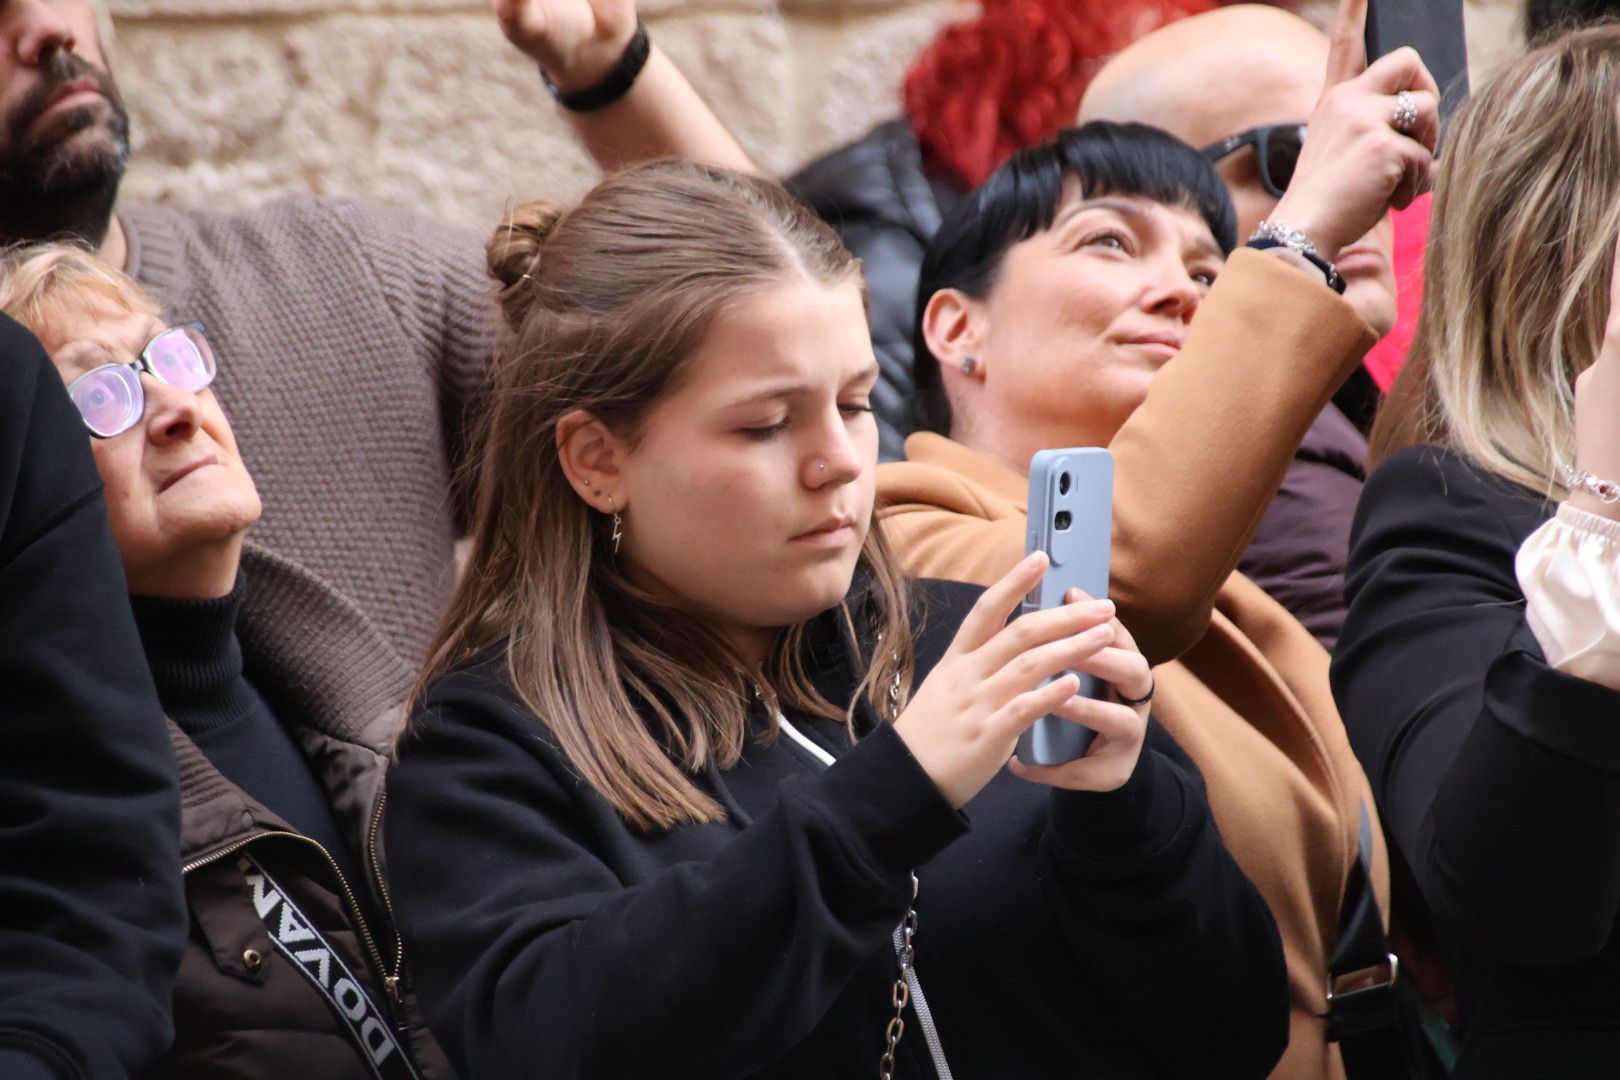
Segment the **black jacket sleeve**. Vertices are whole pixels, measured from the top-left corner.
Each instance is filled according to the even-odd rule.
[[[1109,793],[1053,791],[1051,821],[1041,843],[1051,870],[1041,883],[1080,971],[1098,972],[1108,983],[1095,997],[1110,1014],[1095,1026],[1120,1061],[1133,1062],[1155,1077],[1264,1077],[1282,1054],[1288,1039],[1288,996],[1281,938],[1268,907],[1227,851],[1215,827],[1196,765],[1157,722],[1153,722],[1136,771],[1124,787]]]
[[[135,1075],[165,1049],[171,1036],[170,994],[187,934],[179,868],[177,770],[130,610],[119,557],[110,535],[86,432],[53,367],[31,335],[0,315],[0,362],[6,373],[0,400],[0,682],[4,687],[0,746],[6,765],[0,777],[0,1076],[113,1079]]]
[[[962,833],[966,827],[890,727],[868,737],[824,773],[786,780],[777,805],[727,841],[717,855],[672,866],[628,887],[596,851],[647,842],[612,825],[608,805],[571,774],[560,752],[498,679],[475,668],[441,679],[430,691],[391,773],[384,841],[396,910],[431,1027],[462,1076],[631,1077],[656,1060],[662,1075],[715,1078],[753,1074],[808,1036],[862,962],[882,948],[910,902],[910,873]]]
[[[1620,693],[1550,668],[1525,620],[1525,604],[1514,574],[1516,549],[1547,511],[1538,498],[1430,447],[1397,454],[1374,474],[1357,513],[1348,583],[1349,615],[1332,670],[1334,692],[1356,750],[1368,772],[1383,816],[1445,935],[1512,964],[1553,965],[1593,956],[1609,941],[1620,908],[1620,740],[1615,739]]]

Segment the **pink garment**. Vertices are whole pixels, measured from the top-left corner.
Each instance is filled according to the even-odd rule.
[[[1515,561],[1516,575],[1527,602],[1526,618],[1551,667],[1620,691],[1620,521],[1562,505],[1554,517],[1531,534],[1521,546]]]
[[[1386,393],[1403,363],[1413,338],[1421,305],[1423,285],[1423,263],[1433,196],[1425,194],[1404,210],[1391,212],[1394,229],[1393,271],[1397,289],[1397,318],[1393,329],[1369,351],[1363,362],[1379,389]]]

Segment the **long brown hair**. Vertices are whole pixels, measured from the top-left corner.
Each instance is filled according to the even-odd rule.
[[[567,212],[540,202],[517,207],[491,237],[487,256],[509,331],[494,360],[474,484],[477,493],[469,564],[435,638],[420,688],[502,642],[510,683],[557,741],[573,767],[634,827],[649,830],[723,818],[722,807],[694,784],[694,773],[736,764],[744,747],[752,696],[850,723],[863,696],[887,716],[893,686],[903,704],[912,678],[913,656],[904,580],[874,525],[861,552],[862,601],[841,610],[845,625],[858,641],[872,642],[858,694],[842,708],[825,700],[813,687],[800,658],[804,626],[783,628],[761,673],[756,673],[710,626],[638,589],[611,558],[605,518],[580,500],[563,473],[556,442],[558,420],[583,409],[632,442],[647,410],[678,385],[689,357],[729,302],[798,277],[833,285],[860,275],[860,268],[833,231],[769,181],[698,164],[659,161],[612,175]]]
[[[1375,463],[1406,446],[1432,441],[1461,452],[1489,471],[1553,497],[1564,493],[1560,467],[1572,461],[1574,379],[1598,356],[1608,315],[1611,268],[1620,218],[1620,136],[1615,107],[1620,98],[1620,27],[1612,24],[1566,34],[1505,66],[1461,108],[1447,136],[1431,218],[1422,309],[1412,349],[1372,432],[1370,459]]]

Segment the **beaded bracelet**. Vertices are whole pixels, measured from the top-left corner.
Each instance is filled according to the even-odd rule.
[[[1563,471],[1566,486],[1572,491],[1583,490],[1593,495],[1606,505],[1611,505],[1620,501],[1620,483],[1599,478],[1589,473],[1565,467]]]

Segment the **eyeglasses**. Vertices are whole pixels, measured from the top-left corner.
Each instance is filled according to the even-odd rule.
[[[133,362],[100,365],[73,380],[66,389],[93,437],[110,438],[125,432],[139,422],[145,410],[145,394],[139,376],[143,371],[170,385],[194,393],[209,387],[217,372],[217,361],[199,322],[169,328],[151,339]]]
[[[1275,197],[1282,197],[1294,173],[1306,134],[1305,123],[1292,122],[1257,126],[1200,149],[1202,156],[1212,164],[1251,144],[1256,147],[1259,177],[1266,190]]]

